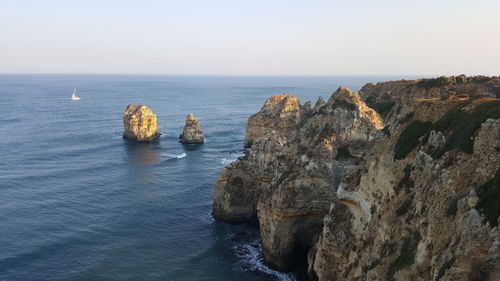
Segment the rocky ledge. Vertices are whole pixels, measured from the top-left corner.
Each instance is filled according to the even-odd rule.
[[[180,138],[180,142],[184,144],[199,144],[204,143],[204,135],[200,127],[199,121],[198,121],[192,113],[189,113],[186,118],[185,125],[185,126],[182,133],[179,137]]]
[[[249,118],[244,144],[251,147],[250,152],[223,169],[215,187],[213,215],[216,219],[229,222],[258,222],[262,239],[264,259],[272,267],[283,271],[298,270],[299,279],[316,280],[500,280],[500,171],[500,77],[461,76],[432,79],[406,80],[366,84],[358,93],[344,88],[338,89],[325,103],[321,98],[313,108],[309,102],[302,106],[296,97],[289,95],[274,96],[267,100],[260,112]]]
[[[131,105],[133,104],[127,106],[123,117],[124,129],[123,138],[128,140],[143,141],[149,142],[159,138],[160,134],[157,123],[157,117],[153,113],[151,109],[144,105]]]

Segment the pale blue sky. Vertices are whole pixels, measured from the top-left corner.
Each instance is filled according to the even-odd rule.
[[[297,75],[404,74],[428,75],[473,74],[500,75],[500,0],[462,1],[458,0],[382,1],[256,0],[250,1],[201,0],[167,1],[110,1],[0,0],[0,73],[116,73],[173,74]]]

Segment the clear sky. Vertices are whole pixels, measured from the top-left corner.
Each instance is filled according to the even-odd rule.
[[[119,73],[144,74],[316,75],[387,74],[445,75],[462,73],[500,75],[500,0],[456,0],[384,1],[256,0],[247,1],[233,0],[146,0],[140,1],[116,0],[60,0],[0,0],[0,73]]]

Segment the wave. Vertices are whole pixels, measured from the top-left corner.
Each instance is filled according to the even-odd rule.
[[[238,244],[233,246],[233,250],[236,256],[240,259],[235,265],[237,270],[251,272],[255,274],[260,275],[266,278],[266,280],[293,281],[297,281],[293,274],[280,272],[272,269],[266,265],[265,265],[262,252],[262,246],[259,238],[246,243]]]
[[[162,153],[161,155],[167,158],[166,160],[173,159],[181,159],[187,156],[187,154],[185,153],[178,154]]]
[[[234,153],[236,154],[231,154],[230,156],[226,158],[222,158],[221,163],[226,166],[227,165],[228,165],[235,161],[240,157],[244,156],[246,154],[242,153]]]

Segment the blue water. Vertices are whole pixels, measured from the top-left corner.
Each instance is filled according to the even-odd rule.
[[[228,225],[214,221],[211,216],[213,186],[222,168],[243,153],[242,144],[247,117],[258,111],[268,96],[285,92],[298,95],[301,100],[316,100],[318,96],[328,97],[340,85],[358,90],[365,82],[392,79],[396,77],[267,77],[62,75],[0,75],[0,280],[294,280],[291,275],[272,271],[263,264],[257,231],[254,227],[242,225]],[[122,139],[122,114],[127,104],[147,104],[157,115],[161,133],[160,141],[152,144],[131,143]],[[191,111],[199,118],[207,143],[197,146],[183,146],[178,141],[186,115]],[[74,87],[79,89],[80,101],[72,101],[70,97]]]

